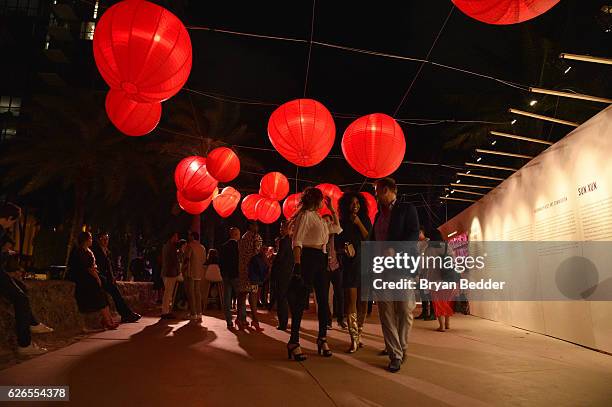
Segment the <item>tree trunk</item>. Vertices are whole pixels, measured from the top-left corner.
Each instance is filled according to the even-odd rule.
[[[71,251],[76,242],[78,234],[81,231],[84,220],[86,197],[87,191],[85,182],[82,180],[76,180],[74,188],[75,196],[73,217],[72,218],[70,234],[66,253],[65,264],[67,265]]]

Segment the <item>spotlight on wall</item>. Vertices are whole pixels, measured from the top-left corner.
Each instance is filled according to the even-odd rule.
[[[475,160],[478,162],[480,162],[482,158],[483,157],[479,157]]]
[[[449,238],[457,234],[457,231],[454,231],[450,233],[447,235],[447,238]]]
[[[531,100],[529,103],[529,105],[533,107],[534,106],[539,102],[536,100]]]
[[[513,119],[511,122],[511,125],[514,125],[517,121],[517,119]]]
[[[471,172],[471,170],[467,170],[466,173],[466,174],[470,174]]]
[[[457,178],[456,183],[460,183],[461,181],[462,180],[458,179]]]
[[[495,140],[494,139],[491,143],[491,145],[495,145],[497,141]]]
[[[456,191],[453,190],[452,189],[450,193],[452,194]]]
[[[569,72],[572,68],[572,66],[569,66],[565,69],[564,74],[570,73]]]

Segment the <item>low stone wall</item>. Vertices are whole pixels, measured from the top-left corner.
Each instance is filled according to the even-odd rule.
[[[78,310],[74,296],[74,283],[67,281],[52,280],[46,281],[40,281],[26,280],[31,306],[34,314],[38,320],[54,328],[55,332],[49,335],[45,335],[50,341],[55,337],[64,340],[69,337],[82,334],[84,330],[99,328],[99,313],[81,314]],[[140,282],[116,282],[126,301],[134,311],[141,313],[148,311],[155,307],[156,294],[152,283]],[[0,354],[14,349],[16,345],[14,311],[12,305],[4,298],[0,296]],[[109,302],[114,311],[114,305],[109,296]]]

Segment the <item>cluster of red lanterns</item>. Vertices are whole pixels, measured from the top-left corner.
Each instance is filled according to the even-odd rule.
[[[271,172],[264,175],[261,179],[259,193],[255,194],[251,194],[245,197],[241,205],[241,209],[244,215],[250,220],[258,220],[264,223],[269,224],[275,222],[281,216],[281,207],[279,201],[285,198],[289,191],[289,183],[287,178],[279,172]]]
[[[546,12],[557,4],[560,0],[452,0],[456,7],[460,9],[465,14],[477,20],[488,24],[501,25],[507,25],[521,23],[537,17]]]
[[[187,81],[192,65],[192,50],[190,38],[184,25],[176,16],[161,6],[144,0],[124,0],[112,6],[102,15],[94,33],[93,48],[95,61],[101,75],[111,89],[107,96],[105,106],[110,121],[121,131],[130,136],[142,136],[152,131],[158,125],[161,115],[161,103],[176,94]]]
[[[274,111],[268,120],[268,136],[275,149],[287,160],[298,166],[309,167],[320,163],[329,153],[334,143],[335,135],[335,125],[330,112],[321,103],[311,99],[298,99],[283,104]],[[405,153],[406,145],[404,135],[400,127],[394,119],[385,114],[375,113],[356,119],[345,131],[342,141],[342,151],[349,164],[358,172],[369,178],[381,178],[393,173],[401,164]]]
[[[196,215],[202,213],[213,201],[213,206],[218,213],[224,217],[231,215],[240,200],[240,193],[233,188],[227,186],[219,195],[217,186],[220,179],[226,182],[234,179],[240,171],[240,163],[238,157],[230,148],[220,147],[211,151],[207,158],[199,156],[189,156],[180,161],[175,170],[174,178],[177,189],[177,199],[180,205],[186,212]]]

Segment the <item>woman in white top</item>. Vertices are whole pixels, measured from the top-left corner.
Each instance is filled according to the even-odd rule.
[[[332,355],[326,340],[327,329],[329,280],[326,272],[327,262],[326,246],[328,242],[330,234],[341,232],[336,213],[328,197],[324,198],[320,189],[308,187],[302,194],[298,211],[292,219],[293,229],[292,244],[294,256],[293,278],[287,295],[291,311],[291,337],[287,345],[288,357],[300,361],[307,359],[300,349],[299,340],[299,331],[303,312],[308,303],[310,291],[314,288],[318,306],[318,313],[319,329],[317,342],[318,354],[328,357]],[[332,215],[332,222],[328,225],[317,212],[323,207],[324,200]]]

